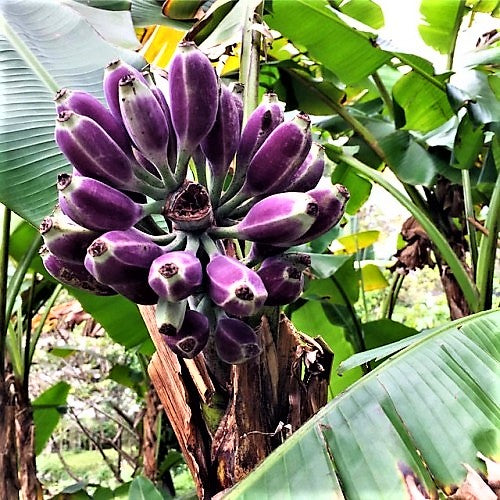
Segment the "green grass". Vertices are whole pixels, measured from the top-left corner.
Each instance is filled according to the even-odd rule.
[[[86,451],[63,451],[63,457],[72,473],[82,482],[114,489],[120,485],[98,451],[93,449]],[[64,468],[57,454],[45,450],[37,459],[38,476],[42,483],[47,498],[59,493],[65,488],[76,483],[75,479],[71,478]],[[194,485],[192,478],[186,465],[182,464],[172,471],[175,488],[178,496],[184,495],[193,489]],[[121,476],[126,483],[132,479],[132,467],[123,460]],[[113,465],[117,465],[117,452],[111,449],[104,452]]]
[[[95,450],[89,450],[87,451],[63,451],[63,457],[68,467],[71,471],[80,481],[112,488],[116,488],[119,484],[109,467],[107,466],[99,452]],[[52,453],[45,451],[37,458],[37,463],[38,475],[43,485],[51,494],[59,492],[66,487],[77,482],[66,471],[63,466],[56,453]],[[125,482],[131,480],[132,467],[124,461],[122,461],[122,477]],[[105,454],[115,466],[117,463],[117,459],[118,453],[114,450],[105,450]]]

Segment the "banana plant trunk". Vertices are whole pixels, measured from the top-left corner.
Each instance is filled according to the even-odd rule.
[[[333,354],[321,338],[311,338],[295,330],[289,320],[283,315],[263,316],[258,329],[263,349],[261,356],[241,365],[215,365],[208,351],[206,359],[203,352],[191,360],[179,358],[168,348],[156,326],[154,306],[140,306],[141,312],[157,350],[149,364],[149,374],[176,435],[186,462],[193,476],[199,498],[207,499],[232,486],[249,474],[270,452],[314,414],[327,402],[327,392],[333,358]]]
[[[18,478],[15,423],[15,416],[16,410],[14,396],[14,392],[11,388],[14,378],[8,366],[3,378],[0,381],[0,499],[17,499],[19,496],[19,491],[20,487]]]
[[[27,389],[20,380],[16,379],[15,383],[16,389],[16,410],[15,421],[16,441],[18,453],[18,472],[20,481],[21,493],[21,498],[27,500],[42,499],[42,494],[41,485],[37,477],[35,447],[35,430],[33,416],[33,410]]]
[[[160,404],[157,393],[152,385],[146,393],[145,398],[146,408],[142,423],[143,427],[142,447],[143,467],[143,474],[152,481],[155,482],[158,477],[157,449],[158,441],[158,435],[159,404]]]

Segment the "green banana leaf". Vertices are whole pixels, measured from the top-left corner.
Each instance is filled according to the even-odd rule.
[[[426,0],[422,0],[420,7],[420,11],[423,17],[423,22],[419,27],[419,32],[424,42],[438,51],[443,54],[447,54],[453,51],[457,33],[461,23],[465,10],[465,2],[462,0],[449,0],[445,1]]]
[[[370,40],[371,34],[364,33],[353,29],[340,19],[330,7],[326,0],[272,0],[272,13],[264,17],[268,25],[301,46],[306,47],[311,58],[323,64],[325,68],[331,71],[346,84],[355,83],[372,73],[390,59],[390,55],[379,48],[373,46]]]
[[[55,183],[57,174],[69,169],[68,163],[57,147],[53,139],[55,113],[52,98],[58,88],[65,87],[87,91],[101,98],[103,69],[110,61],[119,57],[139,67],[143,65],[143,60],[132,51],[120,48],[105,40],[95,27],[103,23],[98,21],[101,14],[108,23],[113,18],[115,39],[120,29],[133,31],[130,21],[124,24],[124,13],[94,9],[90,20],[88,6],[85,17],[66,0],[62,3],[56,0],[1,0],[0,6],[0,103],[0,201],[33,225],[38,225],[42,218],[51,212],[57,198]]]
[[[433,331],[375,369],[333,400],[295,433],[251,474],[222,498],[229,499],[268,499],[307,498],[390,499],[411,498],[408,488],[412,481],[424,488],[435,499],[439,488],[448,494],[466,478],[465,463],[484,472],[484,464],[476,456],[477,451],[497,461],[500,456],[500,395],[498,389],[500,385],[500,309],[465,318]]]

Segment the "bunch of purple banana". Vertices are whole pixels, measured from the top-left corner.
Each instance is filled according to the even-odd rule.
[[[192,42],[181,42],[167,73],[145,74],[118,60],[105,69],[104,91],[107,107],[88,93],[63,89],[55,97],[57,113],[55,140],[74,169],[58,176],[59,203],[53,214],[43,220],[40,229],[45,242],[41,252],[47,271],[62,283],[101,295],[121,294],[138,304],[156,304],[157,325],[169,347],[178,355],[192,359],[208,345],[226,363],[237,364],[259,355],[261,348],[258,334],[248,325],[249,318],[262,312],[265,306],[281,306],[297,300],[304,287],[304,271],[310,263],[308,255],[295,252],[290,248],[310,241],[325,233],[340,221],[349,194],[343,186],[330,184],[323,175],[325,161],[322,147],[312,142],[309,117],[303,114],[285,122],[282,105],[274,94],[267,93],[242,127],[243,108],[239,88],[231,90],[220,82],[208,58]]]

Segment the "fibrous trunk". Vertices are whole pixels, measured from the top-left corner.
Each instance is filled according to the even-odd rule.
[[[17,473],[16,434],[15,431],[15,411],[14,392],[11,388],[13,381],[13,376],[8,370],[4,373],[4,377],[0,381],[0,498],[4,499],[17,499],[19,495],[19,483]]]
[[[199,498],[210,498],[242,479],[292,432],[300,426],[326,403],[328,385],[333,355],[321,339],[312,339],[295,330],[284,314],[274,319],[263,316],[258,329],[263,351],[259,357],[240,365],[214,367],[206,350],[207,358],[201,353],[191,360],[178,358],[166,345],[156,326],[153,306],[140,306],[141,312],[157,349],[149,367],[149,373],[175,433],[187,464],[193,476]]]

